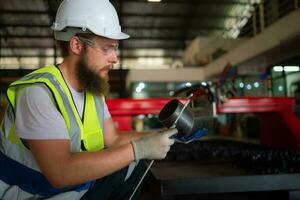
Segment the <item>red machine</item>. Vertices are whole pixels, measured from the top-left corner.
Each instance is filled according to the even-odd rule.
[[[250,97],[245,98],[228,98],[224,103],[217,105],[217,113],[255,113],[260,121],[260,131],[261,129],[260,140],[262,145],[270,147],[276,147],[300,149],[300,119],[296,117],[293,111],[294,99],[292,98],[278,97]],[[107,104],[110,111],[119,130],[126,131],[132,130],[132,117],[141,114],[158,114],[163,106],[173,98],[154,98],[152,99],[117,99],[107,100]]]
[[[115,99],[107,100],[106,102],[108,106],[110,112],[115,122],[117,128],[122,131],[128,131],[132,130],[132,122],[133,124],[132,118],[133,116],[143,114],[158,114],[163,106],[169,101],[172,99],[170,98],[156,98],[154,99]]]
[[[227,99],[224,103],[217,106],[217,113],[253,113],[257,116],[260,121],[260,127],[261,131],[260,138],[261,143],[263,146],[274,147],[291,148],[296,149],[300,149],[300,119],[296,117],[293,111],[294,98],[288,97],[250,97],[245,98],[231,98]]]

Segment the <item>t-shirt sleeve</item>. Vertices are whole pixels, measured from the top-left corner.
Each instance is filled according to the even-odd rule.
[[[61,114],[57,108],[52,95],[48,88],[43,84],[36,84],[28,86],[22,88],[17,91],[16,104],[15,132],[18,137],[25,139],[70,139],[66,125],[64,120]]]
[[[111,115],[109,111],[106,103],[104,101],[104,119],[110,118],[111,116]]]

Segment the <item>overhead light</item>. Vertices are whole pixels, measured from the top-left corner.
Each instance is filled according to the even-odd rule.
[[[250,3],[253,4],[260,4],[261,2],[261,0],[250,0]]]
[[[136,88],[135,91],[138,93],[142,92],[142,91],[145,87],[146,86],[145,83],[141,82],[140,82]]]
[[[138,87],[137,86],[135,90],[138,94],[139,93],[142,91],[142,88]]]
[[[283,67],[281,66],[274,66],[273,69],[275,72],[282,72],[283,71]]]
[[[257,88],[259,87],[259,83],[258,82],[254,82],[254,87]]]
[[[252,88],[251,84],[247,84],[246,87],[248,90],[251,90]]]
[[[238,26],[241,27],[245,26],[248,21],[248,19],[249,18],[245,17],[239,22],[238,21]],[[250,13],[250,15],[251,15],[251,14]]]
[[[148,0],[148,2],[161,2],[161,0]]]
[[[299,66],[283,66],[285,67],[281,66],[274,66],[273,69],[275,72],[283,72],[281,71],[290,72],[295,72],[300,71],[300,70]]]
[[[201,82],[202,87],[203,86],[207,86],[207,83],[205,82]]]
[[[240,9],[239,8],[237,12],[240,16],[239,18],[230,19],[226,21],[229,21],[225,23],[225,26],[227,30],[221,35],[225,38],[228,38],[235,39],[240,35],[241,31],[243,28],[247,23],[252,15],[252,14],[255,9],[253,5],[254,4],[260,2],[260,0],[251,0],[251,1]],[[236,14],[237,13],[232,13],[232,14]]]
[[[185,84],[186,87],[191,87],[193,85],[189,82],[188,82],[186,83]]]
[[[232,32],[231,37],[234,39],[236,39],[238,36],[240,32],[240,30],[238,29],[236,29]]]
[[[139,87],[143,89],[145,88],[145,83],[141,82],[138,84],[138,88]]]
[[[284,66],[284,71],[289,72],[296,72],[300,70],[299,67],[300,66]]]

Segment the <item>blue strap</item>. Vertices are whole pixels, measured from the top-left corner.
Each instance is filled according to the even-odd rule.
[[[0,153],[0,179],[9,185],[17,185],[23,190],[29,193],[33,194],[37,194],[43,196],[52,196],[56,194],[65,192],[70,191],[75,191],[79,192],[83,190],[87,190],[93,186],[95,181],[91,181],[84,184],[74,186],[70,187],[59,188],[59,189],[53,187],[42,173],[39,172],[25,166],[8,157],[1,152]]]

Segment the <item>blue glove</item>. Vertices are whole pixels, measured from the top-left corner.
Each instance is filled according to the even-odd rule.
[[[177,142],[186,144],[196,140],[204,136],[208,133],[208,129],[202,128],[196,131],[192,134],[188,136],[181,136],[178,134],[173,135],[169,138],[171,139],[173,139]]]

